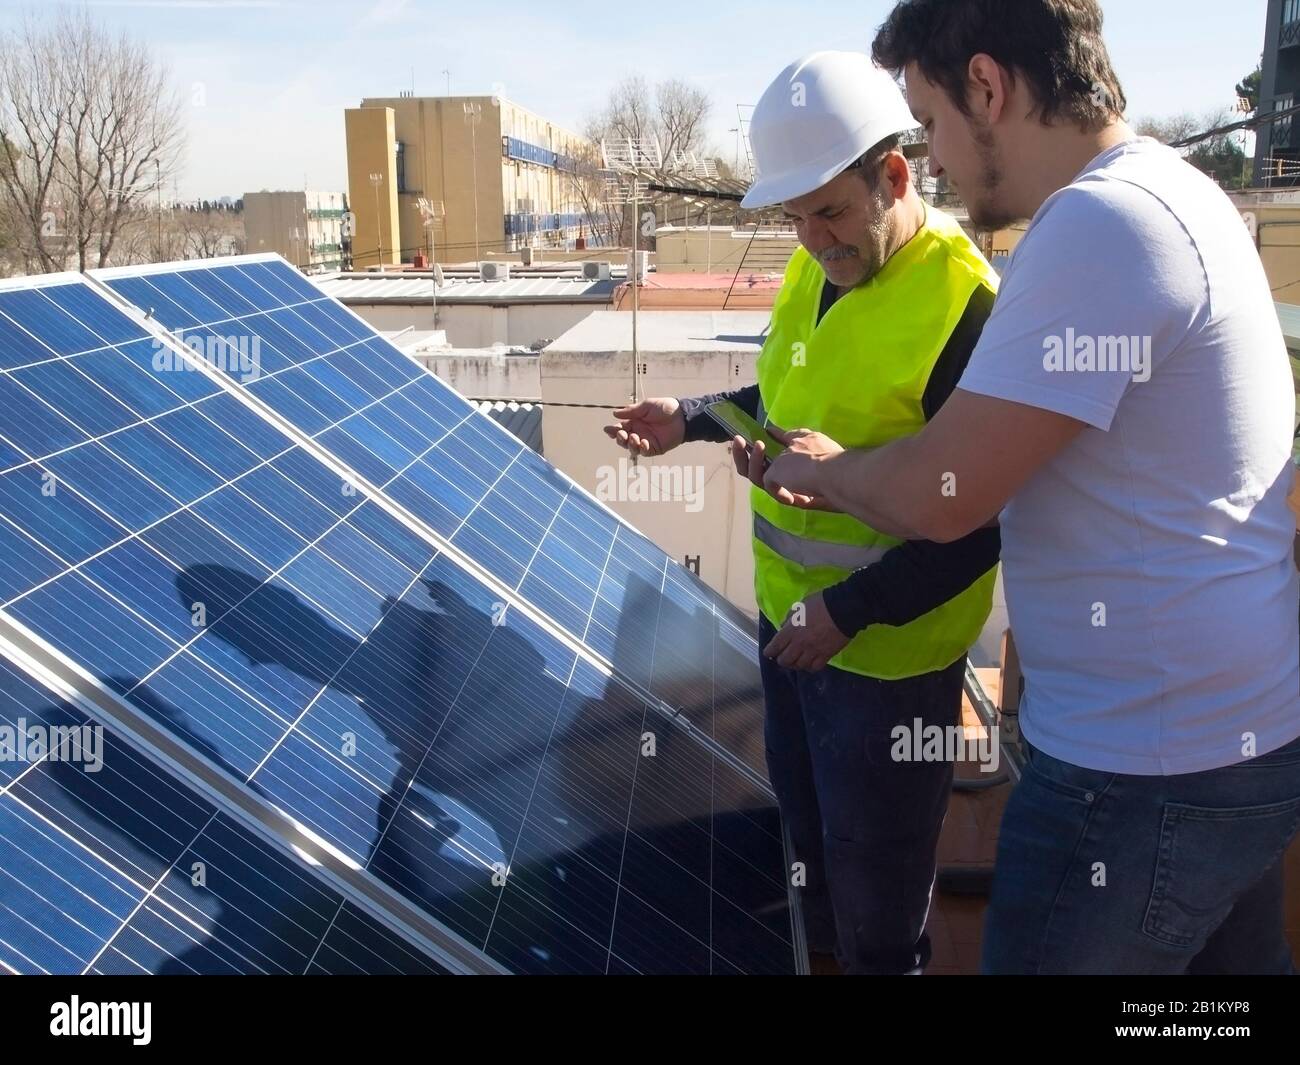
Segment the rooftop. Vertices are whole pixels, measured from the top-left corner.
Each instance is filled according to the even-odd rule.
[[[444,304],[501,303],[580,303],[609,304],[625,268],[607,280],[588,281],[582,278],[580,270],[539,274],[519,274],[519,268],[512,265],[510,278],[498,281],[483,281],[477,276],[455,276],[445,271],[442,285],[435,285],[433,273],[426,271],[406,271],[389,273],[335,274],[321,277],[318,282],[326,294],[347,303],[386,303],[417,304],[432,303],[436,292],[437,301]]]
[[[710,273],[676,272],[655,272],[646,276],[638,292],[638,302],[641,309],[720,310],[771,309],[782,284],[781,273],[731,272]],[[632,307],[631,287],[625,282],[617,286],[613,299],[615,310],[628,311]]]
[[[539,454],[543,452],[542,421],[542,408],[540,404],[499,401],[480,401],[477,405],[479,410],[504,427],[523,443]]]
[[[748,352],[756,355],[761,349],[770,319],[768,312],[748,311],[697,310],[693,311],[656,311],[639,315],[637,345],[641,351],[676,353]],[[546,349],[547,353],[586,353],[591,354],[629,352],[632,346],[632,315],[615,311],[596,311],[554,341]]]

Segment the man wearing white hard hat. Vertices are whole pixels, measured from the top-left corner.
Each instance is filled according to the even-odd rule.
[[[811,509],[763,492],[764,448],[731,440],[737,470],[752,480],[753,534],[769,773],[800,864],[801,901],[811,952],[835,954],[842,968],[855,973],[917,973],[928,963],[931,948],[924,932],[935,871],[935,851],[954,770],[942,751],[916,757],[924,736],[959,723],[965,657],[989,614],[999,548],[998,530],[986,528],[945,546],[884,535],[850,516]],[[774,306],[770,331],[757,365],[759,383],[722,396],[650,399],[618,411],[605,432],[626,448],[657,456],[689,440],[726,440],[703,407],[725,397],[771,427],[810,427],[864,449],[919,432],[953,391],[991,309],[997,277],[955,221],[922,202],[897,135],[917,125],[895,82],[862,54],[824,50],[789,65],[762,95],[749,128],[759,176],[743,202],[745,208],[781,204],[801,239]]]

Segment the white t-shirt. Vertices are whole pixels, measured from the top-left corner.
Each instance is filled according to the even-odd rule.
[[[1295,477],[1291,454],[1296,400],[1287,355],[1265,273],[1240,215],[1213,183],[1165,147],[1145,137],[1110,148],[1042,206],[1006,269],[994,309],[959,388],[1072,416],[1088,427],[1017,494],[1002,513],[1004,580],[1010,618],[1027,682],[1020,723],[1028,741],[1053,756],[1084,767],[1133,774],[1179,774],[1226,766],[1280,747],[1300,735],[1300,642],[1294,518],[1285,501]]]

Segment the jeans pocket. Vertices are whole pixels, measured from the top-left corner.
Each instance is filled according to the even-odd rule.
[[[1213,808],[1165,802],[1153,886],[1142,927],[1147,936],[1175,946],[1187,947],[1205,938],[1227,917],[1239,895],[1252,885],[1281,855],[1300,825],[1300,797],[1281,802],[1251,807]]]

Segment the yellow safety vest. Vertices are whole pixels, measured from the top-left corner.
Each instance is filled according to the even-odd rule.
[[[843,294],[817,323],[825,275],[819,263],[800,246],[791,259],[774,306],[771,330],[756,365],[761,397],[760,416],[785,429],[816,429],[848,448],[873,448],[918,432],[925,424],[922,400],[930,375],[978,285],[996,291],[997,275],[954,219],[928,208],[925,226],[867,283]],[[755,579],[758,607],[779,628],[795,603],[846,578],[854,570],[872,564],[900,542],[849,516],[787,508],[758,488],[751,489],[754,524]],[[966,590],[908,625],[868,625],[830,663],[837,668],[879,679],[901,679],[945,668],[966,653],[976,640],[990,612],[996,566]]]

